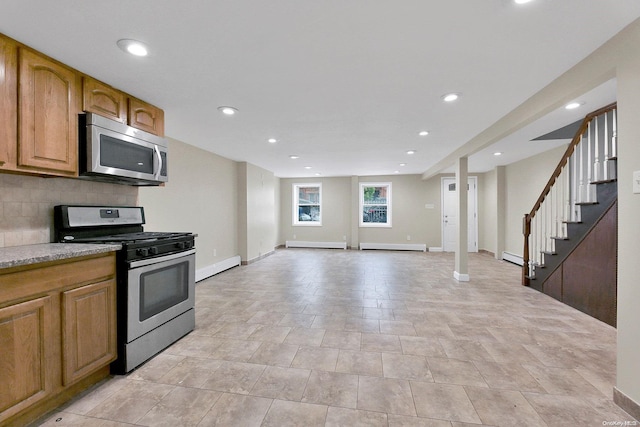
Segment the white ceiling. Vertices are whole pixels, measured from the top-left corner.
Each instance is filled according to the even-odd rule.
[[[315,0],[192,0],[186,1],[164,0],[1,0],[0,31],[86,73],[165,109],[167,135],[234,160],[246,161],[269,170],[281,177],[369,175],[421,173],[505,115],[605,42],[640,15],[640,0],[537,0],[525,5],[514,5],[511,0]],[[585,96],[585,106],[571,112],[559,111],[470,158],[470,171],[480,172],[562,144],[528,140],[574,121],[615,99],[615,82],[609,82]],[[120,38],[134,38],[149,44],[151,54],[143,59],[126,55],[115,44]],[[235,117],[223,117],[216,109],[225,104],[240,110]],[[447,92],[461,92],[460,101],[446,105],[440,97]],[[418,137],[419,130],[430,130],[428,137]],[[418,151],[412,157],[404,153],[411,148]],[[278,138],[277,144],[267,144],[267,138]],[[495,150],[505,152],[499,158],[492,155]],[[293,154],[301,156],[296,161],[288,158]]]

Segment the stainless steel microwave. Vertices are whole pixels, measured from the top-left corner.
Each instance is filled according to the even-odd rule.
[[[168,181],[167,164],[168,145],[166,139],[95,114],[89,113],[84,113],[79,116],[80,130],[80,157],[80,174],[82,178],[139,186],[156,186]]]

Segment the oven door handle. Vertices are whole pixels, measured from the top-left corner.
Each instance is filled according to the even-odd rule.
[[[154,151],[156,156],[156,160],[154,163],[154,179],[159,180],[163,165],[162,157],[159,149],[157,145],[154,145]]]
[[[137,261],[133,261],[129,263],[130,268],[136,268],[168,261],[191,255],[196,253],[196,249],[190,249],[192,250],[184,251],[164,256],[141,260]]]

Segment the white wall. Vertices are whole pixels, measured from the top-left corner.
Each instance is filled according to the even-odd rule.
[[[506,166],[505,177],[506,177],[505,250],[519,256],[523,256],[523,244],[522,223],[524,215],[530,211],[541,193],[566,150],[566,146],[557,148]]]
[[[176,140],[169,139],[169,182],[163,187],[140,187],[139,192],[139,204],[145,208],[146,223],[145,229],[151,231],[187,231],[197,233],[196,244],[196,268],[201,269],[238,255],[237,237],[236,233],[238,212],[237,185],[237,163],[230,160]]]

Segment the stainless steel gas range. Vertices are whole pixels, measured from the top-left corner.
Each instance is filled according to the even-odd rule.
[[[194,329],[195,325],[195,234],[189,233],[143,232],[144,211],[141,207],[77,206],[63,205],[54,207],[54,217],[56,241],[68,243],[115,243],[123,245],[117,253],[117,283],[118,358],[111,366],[112,373],[122,374],[132,370]]]

